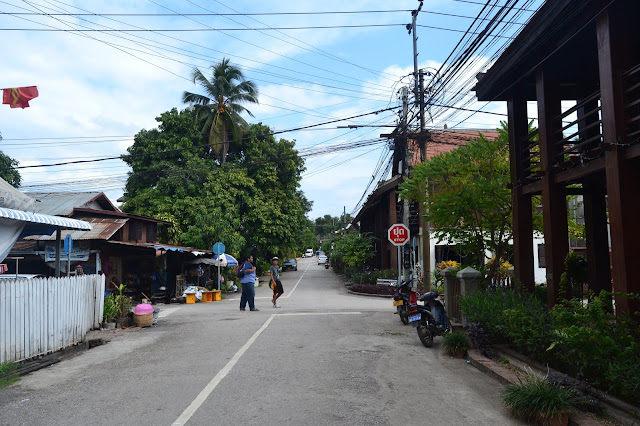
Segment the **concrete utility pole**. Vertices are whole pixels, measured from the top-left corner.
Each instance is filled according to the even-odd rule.
[[[418,56],[417,41],[418,39],[416,31],[417,27],[417,17],[423,5],[421,0],[418,9],[412,11],[412,23],[406,26],[410,34],[412,34],[413,44],[414,68],[414,103],[419,107],[420,125],[420,132],[418,136],[418,143],[420,151],[420,162],[426,161],[426,141],[430,136],[425,128],[424,80],[424,75],[422,71],[418,70]],[[423,284],[426,289],[430,289],[431,268],[430,262],[431,258],[429,228],[428,224],[424,219],[424,205],[419,205],[419,238],[420,252],[416,255],[422,267],[423,275]]]
[[[402,131],[401,135],[402,143],[402,147],[404,151],[404,155],[402,159],[403,165],[401,175],[407,177],[409,172],[410,154],[408,143],[408,89],[404,86],[401,90],[402,103],[403,107],[402,112]],[[409,229],[410,207],[409,199],[403,199],[402,222]],[[404,267],[404,263],[402,260],[402,256],[399,256],[398,261],[400,266],[402,264],[402,280],[406,279],[406,271]],[[404,255],[404,250],[402,249],[398,251]]]

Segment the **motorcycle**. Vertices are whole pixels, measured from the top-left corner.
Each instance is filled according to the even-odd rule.
[[[418,305],[414,307],[416,313],[409,316],[409,322],[413,323],[417,330],[417,334],[424,346],[428,348],[432,347],[434,337],[443,335],[451,330],[451,325],[446,315],[444,307],[440,300],[437,300],[438,292],[427,292],[418,299],[424,302],[424,305]]]
[[[325,269],[329,269],[330,265],[329,261],[327,261],[324,265]]]
[[[399,286],[395,285],[397,289],[393,296],[393,306],[395,306],[397,310],[396,314],[398,314],[403,324],[408,326],[409,322],[409,308],[413,310],[413,306],[417,305],[418,293],[411,291],[411,280],[407,281],[402,281]]]

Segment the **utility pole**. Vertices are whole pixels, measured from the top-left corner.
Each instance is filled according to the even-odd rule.
[[[426,141],[430,136],[425,129],[424,79],[424,75],[422,71],[418,70],[418,56],[417,41],[418,39],[416,31],[417,27],[417,17],[423,5],[421,0],[418,9],[412,11],[412,23],[406,27],[412,35],[413,45],[414,73],[414,98],[415,104],[419,107],[420,123],[420,131],[418,137],[418,143],[420,151],[420,162],[426,161]],[[431,268],[430,262],[431,258],[429,228],[428,224],[424,219],[424,205],[419,205],[419,237],[421,252],[418,257],[423,270],[423,284],[426,289],[430,289]]]
[[[408,148],[408,89],[404,86],[401,91],[403,109],[402,122],[402,142],[404,153],[403,160],[402,174],[405,178],[409,175],[410,152]],[[408,198],[403,198],[402,222],[408,229],[410,226],[410,204]],[[404,255],[404,249],[402,248],[398,251],[403,255],[398,257],[399,264],[402,265],[402,280],[406,279],[406,271],[404,267],[404,263],[402,258]]]
[[[343,209],[343,220],[342,218],[343,226],[343,231],[342,233],[343,235],[346,234],[346,206],[344,206]]]
[[[420,204],[419,208],[420,234],[420,244],[422,249],[421,258],[421,263],[423,275],[423,285],[426,290],[431,290],[431,268],[430,231],[429,222],[424,219],[424,204]],[[419,74],[420,94],[419,98],[420,124],[419,142],[421,163],[426,161],[426,144],[428,139],[430,139],[430,133],[426,131],[425,126],[424,82],[424,75],[421,71]],[[428,183],[426,181],[424,191],[428,192]]]

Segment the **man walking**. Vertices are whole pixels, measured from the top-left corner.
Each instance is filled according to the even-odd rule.
[[[274,308],[281,308],[277,303],[277,299],[284,293],[282,284],[279,278],[279,266],[278,268],[279,260],[277,256],[272,259],[272,264],[270,267],[270,278],[273,285],[273,293],[272,302]]]
[[[249,305],[250,311],[260,311],[255,306],[255,292],[256,268],[252,263],[253,261],[253,256],[249,255],[241,268],[245,272],[240,281],[242,288],[242,292],[240,302],[240,310],[244,312],[247,302]]]

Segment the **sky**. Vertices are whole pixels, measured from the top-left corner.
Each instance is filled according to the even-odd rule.
[[[260,105],[246,105],[255,117],[245,116],[249,123],[261,122],[277,132],[337,120],[341,121],[304,130],[280,133],[278,137],[296,141],[296,149],[315,154],[308,157],[300,189],[313,204],[309,218],[355,212],[367,194],[374,190],[391,153],[381,134],[390,133],[398,120],[397,109],[376,114],[372,112],[400,105],[398,90],[412,84],[413,43],[404,25],[411,23],[411,10],[419,6],[418,0],[375,1],[243,0],[234,1],[148,0],[0,0],[0,37],[3,41],[3,59],[0,63],[0,88],[37,85],[40,94],[25,110],[0,105],[0,150],[20,162],[22,175],[24,192],[103,191],[114,201],[122,195],[129,167],[119,159],[54,166],[50,164],[120,156],[127,151],[138,131],[157,127],[156,117],[172,108],[185,108],[180,99],[184,90],[199,92],[189,77],[194,66],[207,73],[209,67],[226,57],[258,86]],[[417,18],[418,66],[435,74],[483,7],[481,0],[426,0]],[[448,109],[426,123],[428,128],[496,128],[503,116]],[[484,51],[478,53],[460,73],[461,82],[490,67],[493,55],[521,25],[514,25]],[[463,107],[505,114],[505,104],[471,102]],[[333,152],[319,153],[318,148],[371,141],[369,145]],[[523,0],[528,8],[513,19],[524,23],[541,1]],[[462,87],[449,82],[436,102]],[[466,88],[464,100],[473,101],[473,93]],[[354,130],[348,125],[365,125]]]

